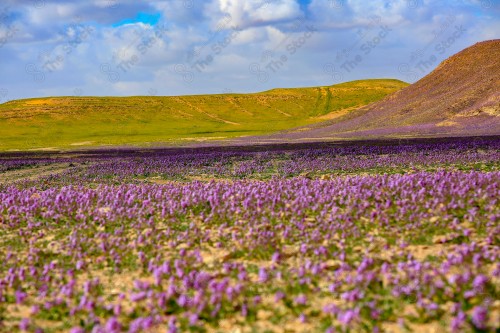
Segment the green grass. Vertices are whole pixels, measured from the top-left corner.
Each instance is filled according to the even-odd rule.
[[[237,94],[160,97],[141,96],[135,97],[55,97],[18,100],[0,104],[0,150],[42,148],[54,147],[59,148],[71,148],[108,145],[145,145],[185,142],[191,140],[206,140],[265,134],[321,121],[323,116],[375,102],[408,85],[402,81],[386,79],[356,81],[325,87],[278,89],[252,94]]]

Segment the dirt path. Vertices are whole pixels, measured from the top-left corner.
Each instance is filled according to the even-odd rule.
[[[21,180],[31,180],[35,179],[39,177],[52,175],[61,173],[71,168],[68,163],[53,163],[55,164],[37,166],[21,169],[11,170],[3,172],[0,172],[0,184],[6,184]]]
[[[174,97],[173,100],[181,104],[187,105],[190,109],[192,109],[209,117],[217,121],[229,124],[236,125],[240,125],[242,124],[226,120],[219,117],[203,110],[199,107],[179,97]]]

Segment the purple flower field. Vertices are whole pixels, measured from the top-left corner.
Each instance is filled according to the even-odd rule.
[[[90,154],[67,156],[0,156],[0,277],[0,332],[433,332],[496,332],[500,327],[500,140],[463,142],[404,145],[360,145],[262,151],[199,150],[174,153],[162,151]],[[62,168],[52,174],[36,173],[51,164]]]

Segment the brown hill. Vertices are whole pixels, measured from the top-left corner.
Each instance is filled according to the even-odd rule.
[[[439,136],[500,134],[500,39],[478,43],[458,53],[444,61],[432,72],[417,82],[381,100],[336,119],[305,128],[302,128],[277,135],[274,139],[283,137],[287,139],[328,139],[343,138]]]

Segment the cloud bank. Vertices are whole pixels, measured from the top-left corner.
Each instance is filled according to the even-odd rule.
[[[500,3],[492,0],[374,0],[369,2],[360,0],[208,0],[133,1],[127,0],[6,0],[0,6],[0,102],[21,98],[62,95],[70,96],[137,95],[171,95],[260,91],[277,87],[328,85],[350,80],[387,77],[413,82],[426,75],[442,60],[476,42],[500,37]]]

